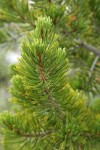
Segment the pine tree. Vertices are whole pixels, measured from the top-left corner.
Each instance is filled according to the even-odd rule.
[[[100,115],[97,115],[90,109],[85,106],[86,100],[82,94],[77,91],[72,89],[70,85],[67,73],[70,66],[67,58],[65,49],[60,48],[58,41],[58,36],[53,32],[54,28],[51,21],[50,17],[42,17],[42,16],[37,19],[35,31],[27,32],[26,37],[22,40],[21,53],[18,64],[12,67],[15,73],[11,81],[12,85],[10,89],[12,95],[11,102],[19,104],[20,108],[16,113],[3,112],[0,116],[0,124],[1,128],[0,131],[3,136],[2,142],[6,144],[6,149],[9,149],[9,144],[11,149],[21,150],[19,149],[27,150],[64,150],[68,149],[71,150],[91,149],[93,143],[98,143],[100,139]]]

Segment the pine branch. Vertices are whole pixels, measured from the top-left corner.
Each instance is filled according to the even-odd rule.
[[[35,133],[34,134],[32,133],[23,133],[21,130],[13,128],[14,127],[10,125],[10,126],[7,127],[12,131],[14,131],[17,135],[28,138],[31,137],[29,138],[36,137],[42,137],[47,136],[53,133],[53,132],[57,132],[55,130],[47,131]]]
[[[83,136],[89,139],[91,139],[100,138],[100,131],[98,132],[97,132],[93,134],[94,133],[85,132],[84,131]]]
[[[50,130],[52,131],[41,132],[33,134],[21,134],[23,133],[19,134],[26,137],[42,137],[47,136],[53,133],[53,132],[57,132],[54,130]]]
[[[1,13],[0,20],[1,20],[5,22],[5,21],[8,22],[27,23],[34,28],[35,26],[34,22],[34,18],[33,9],[31,9],[30,11],[29,6],[28,0],[24,1],[16,0],[18,1],[13,1],[7,0],[9,1],[4,0],[3,3],[1,0],[0,2],[1,8],[0,6],[1,10],[0,15]]]
[[[87,51],[93,52],[96,56],[100,56],[100,50],[95,48],[95,47],[84,42],[79,39],[75,39],[74,41],[81,47],[85,48]]]
[[[12,37],[4,43],[0,44],[1,51],[5,50],[3,49],[5,48],[9,46],[9,45],[12,46],[13,46],[13,42],[15,46],[15,41],[17,43],[20,38],[21,40],[22,35],[23,37],[25,33],[22,33],[17,36],[15,37]]]
[[[28,23],[32,26],[35,27],[35,23],[34,25],[33,22],[26,18],[24,14],[23,16],[16,8],[17,7],[14,7],[10,2],[10,6],[20,17],[20,18],[23,22]],[[28,7],[29,7],[29,6],[28,5]]]

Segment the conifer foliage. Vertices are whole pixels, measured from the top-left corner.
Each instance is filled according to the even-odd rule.
[[[26,37],[22,40],[21,53],[18,64],[12,69],[16,72],[11,81],[12,85],[9,91],[12,93],[12,97],[11,101],[20,105],[20,109],[17,113],[13,113],[5,112],[0,115],[0,124],[1,128],[0,131],[3,136],[2,142],[9,146],[10,143],[12,146],[10,144],[10,149],[12,148],[18,150],[22,149],[25,150],[73,150],[77,150],[88,149],[90,145],[94,142],[99,142],[100,138],[100,115],[96,116],[90,109],[85,106],[85,98],[77,91],[75,91],[70,87],[67,75],[67,72],[69,67],[69,63],[66,57],[65,49],[60,48],[58,42],[57,35],[53,33],[53,28],[51,19],[48,17],[39,17],[37,21],[35,30],[30,32],[26,32]]]
[[[65,47],[67,50],[67,57],[70,61],[71,65],[72,65],[71,70],[72,71],[70,77],[71,85],[74,89],[78,89],[82,91],[89,96],[90,100],[92,94],[92,97],[99,96],[100,90],[100,80],[99,76],[100,72],[100,56],[99,50],[100,48],[99,44],[100,39],[99,32],[100,34],[99,25],[100,27],[99,6],[99,0],[93,1],[95,0],[37,0],[0,0],[0,48],[4,51],[6,50],[4,49],[16,51],[17,48],[18,50],[18,46],[20,43],[20,38],[25,35],[25,31],[29,31],[34,29],[36,25],[35,23],[40,15],[45,16],[49,16],[52,20],[53,25],[54,27],[54,31],[59,37],[59,44],[61,48]],[[92,45],[92,49],[96,49],[96,52],[92,53],[94,51],[91,51],[89,47],[91,47]],[[85,44],[89,42],[89,45]],[[4,77],[5,79],[5,74]]]

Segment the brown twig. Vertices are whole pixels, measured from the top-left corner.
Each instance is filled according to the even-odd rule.
[[[38,59],[39,74],[40,76],[39,77],[41,81],[45,82],[47,79],[44,74],[42,61],[42,54],[41,53],[37,53]]]
[[[44,86],[44,91],[48,98],[48,102],[50,102],[50,105],[56,109],[54,110],[58,110],[56,111],[60,112],[60,116],[58,116],[62,119],[63,118],[64,120],[65,116],[65,115],[63,111],[59,105],[60,104],[56,103],[55,98],[52,96],[50,91],[49,88],[45,87]],[[44,74],[44,70],[42,62],[42,54],[41,53],[37,53],[38,61],[39,73],[39,77],[42,82],[45,83],[45,81],[49,78]]]

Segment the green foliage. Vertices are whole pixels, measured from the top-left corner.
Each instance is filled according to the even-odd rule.
[[[91,100],[90,107],[95,111],[93,112],[100,113],[100,98],[99,97],[95,97],[95,98]]]
[[[1,115],[1,132],[4,136],[3,143],[5,143],[5,150],[9,150],[9,143],[10,145],[10,149],[37,150],[52,149],[56,150],[59,149],[63,150],[68,149],[76,149],[98,150],[100,146],[99,142],[100,140],[100,76],[100,57],[86,50],[74,41],[80,38],[83,42],[86,41],[95,47],[96,47],[99,52],[100,47],[99,45],[100,39],[99,32],[100,16],[99,9],[100,11],[99,0],[62,0],[37,0],[0,0],[0,49],[3,53],[0,54],[0,81],[8,81],[9,73],[5,64],[5,60],[6,50],[18,50],[21,42],[21,37],[23,37],[21,48],[21,57],[16,65],[12,66],[13,73],[14,75],[11,81],[12,85],[10,89],[11,94],[13,95],[10,100],[20,106],[15,114],[6,112]],[[87,96],[88,100],[85,99],[83,95]],[[83,93],[78,93],[77,89],[82,92]]]
[[[21,56],[18,63],[12,68],[15,70],[15,74],[11,80],[12,84],[10,91],[13,96],[11,101],[20,105],[23,110],[14,114],[12,113],[5,112],[0,115],[0,123],[1,127],[0,131],[3,135],[3,141],[6,145],[12,144],[12,148],[16,149],[31,150],[36,149],[40,150],[49,149],[47,150],[56,149],[62,150],[69,149],[69,150],[76,149],[83,149],[88,148],[88,144],[93,142],[98,143],[99,138],[100,126],[99,127],[100,121],[99,116],[96,116],[90,109],[85,106],[86,101],[82,94],[77,91],[75,91],[70,87],[67,74],[69,66],[68,61],[66,57],[66,53],[65,49],[60,48],[57,35],[53,31],[53,29],[50,17],[40,17],[37,21],[35,30],[31,32],[27,32],[26,37],[22,41],[21,52]]]

